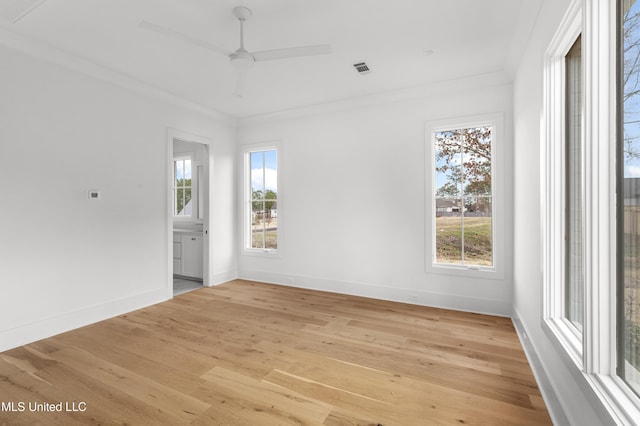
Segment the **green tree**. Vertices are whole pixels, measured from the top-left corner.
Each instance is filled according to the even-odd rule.
[[[447,182],[439,188],[436,196],[454,196],[459,195],[459,186],[462,181],[465,195],[487,195],[491,193],[491,127],[486,126],[438,132],[435,134],[436,140],[436,164],[441,164],[435,168],[437,172],[446,174]]]
[[[270,212],[273,206],[277,201],[277,193],[271,190],[266,190],[265,197],[265,211]]]

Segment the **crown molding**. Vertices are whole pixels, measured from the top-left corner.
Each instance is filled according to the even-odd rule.
[[[453,93],[472,90],[477,88],[497,86],[511,84],[513,80],[505,71],[496,71],[436,82],[425,85],[416,86],[348,98],[322,103],[298,107],[274,112],[237,118],[238,128],[284,120],[293,119],[345,110],[362,108],[402,101],[427,98],[444,93]]]
[[[9,28],[7,24],[0,23],[0,44],[10,49],[15,50],[73,71],[78,72],[97,79],[120,87],[144,96],[158,100],[205,115],[216,120],[221,124],[228,125],[233,127],[237,126],[237,119],[232,116],[191,101],[122,72],[113,69],[105,65],[57,47],[16,32]]]

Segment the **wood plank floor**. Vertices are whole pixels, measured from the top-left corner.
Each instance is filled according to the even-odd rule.
[[[425,425],[435,424],[532,425],[552,424],[516,334],[509,318],[480,315],[237,280],[217,287],[200,289],[177,297],[172,300],[15,349],[0,354],[0,402],[5,403],[0,414],[0,424],[86,425],[91,424],[151,425]],[[48,412],[31,410],[36,402],[56,405],[59,401],[78,411]],[[8,411],[11,401],[15,410],[24,402],[24,412]]]

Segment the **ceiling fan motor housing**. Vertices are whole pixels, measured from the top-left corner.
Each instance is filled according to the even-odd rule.
[[[239,49],[231,55],[230,58],[231,63],[237,70],[241,71],[246,70],[252,67],[256,59],[247,51],[243,49]]]
[[[248,8],[244,6],[238,6],[233,9],[233,14],[239,19],[244,21],[252,16],[252,11]]]

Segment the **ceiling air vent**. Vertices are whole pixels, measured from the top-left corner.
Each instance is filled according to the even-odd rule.
[[[359,62],[361,63],[357,63],[353,64],[353,65],[360,75],[361,74],[369,74],[371,71],[367,64],[364,62]]]

